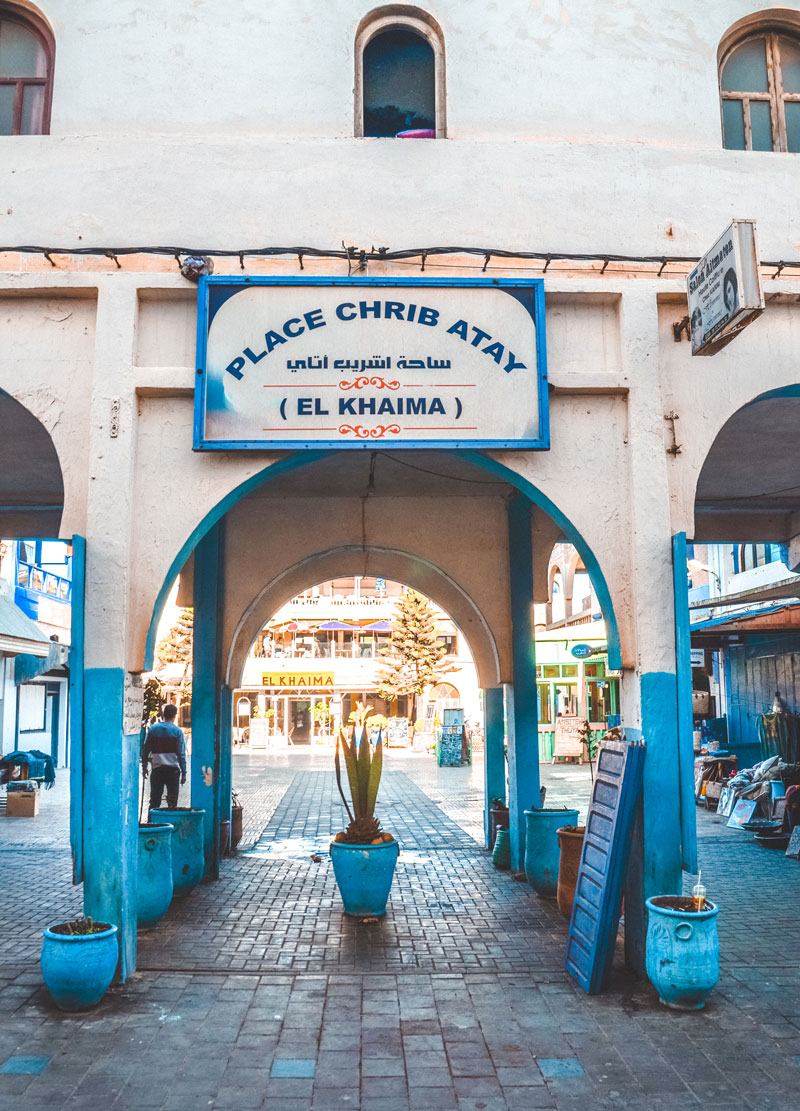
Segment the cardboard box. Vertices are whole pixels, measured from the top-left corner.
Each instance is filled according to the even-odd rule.
[[[7,802],[6,813],[8,817],[33,817],[39,815],[40,799],[40,791],[35,790],[31,791],[8,791],[7,796]]]

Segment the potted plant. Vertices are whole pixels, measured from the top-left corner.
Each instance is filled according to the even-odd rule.
[[[648,911],[648,927],[646,941],[646,969],[648,977],[658,993],[661,1002],[671,1008],[681,1010],[700,1010],[719,979],[719,944],[716,920],[719,908],[705,897],[705,887],[698,881],[691,896],[654,896],[645,901]]]
[[[91,917],[53,925],[44,930],[41,957],[41,969],[45,984],[58,1008],[65,1011],[84,1011],[98,1004],[111,983],[116,970],[119,954],[116,925],[96,922]]]
[[[382,734],[388,728],[388,719],[385,715],[379,714],[374,714],[366,718],[365,727],[371,743],[378,746],[383,740]]]
[[[162,822],[140,823],[138,833],[137,880],[137,926],[142,929],[154,926],[168,909],[173,897],[173,867],[171,841],[174,825]]]
[[[313,721],[320,726],[320,735],[323,739],[327,738],[331,720],[333,715],[329,706],[324,701],[320,701],[313,705],[311,712]]]
[[[382,769],[382,745],[377,745],[373,752],[365,737],[359,744],[355,737],[349,742],[344,729],[340,729],[336,743],[335,766],[337,785],[350,821],[346,830],[336,834],[330,848],[334,873],[347,915],[376,917],[384,915],[399,852],[398,844],[391,834],[382,831],[374,813]],[[340,745],[343,752],[352,806],[352,811],[342,788],[340,754]]]
[[[490,850],[494,847],[498,831],[501,830],[508,830],[510,818],[508,806],[503,798],[497,797],[491,799],[490,810]]]
[[[174,809],[162,808],[154,808],[149,811],[151,820],[162,823],[167,823],[175,828],[171,838],[171,851],[173,891],[174,897],[183,897],[188,895],[203,878],[205,867],[204,842],[204,821],[206,812],[203,808],[179,807]]]
[[[561,826],[557,831],[559,850],[559,860],[557,890],[557,903],[559,912],[568,920],[571,916],[579,868],[586,829],[585,825]]]
[[[238,795],[235,789],[232,793],[231,823],[230,846],[231,852],[235,851],[243,835],[243,808]]]
[[[579,810],[539,808],[524,811],[526,822],[526,836],[524,866],[529,885],[540,895],[552,897],[557,895],[560,853],[557,831],[564,826],[576,826],[579,818]]]

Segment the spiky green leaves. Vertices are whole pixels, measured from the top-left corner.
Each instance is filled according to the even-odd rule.
[[[353,731],[360,734],[360,744],[354,735],[352,741],[348,740],[345,730],[340,728],[337,738],[335,766],[338,787],[352,825],[364,823],[364,831],[371,830],[374,822],[374,812],[382,771],[382,739],[380,739],[373,752],[364,727]],[[352,811],[348,804],[341,782],[340,746],[343,754],[352,804]],[[379,831],[379,826],[375,822],[374,828]]]

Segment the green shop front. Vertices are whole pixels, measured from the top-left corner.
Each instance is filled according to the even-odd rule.
[[[619,673],[609,669],[605,628],[601,622],[594,622],[591,628],[591,636],[585,632],[586,626],[536,631],[536,665],[539,755],[540,761],[549,762],[554,758],[556,727],[558,717],[576,717],[588,720],[593,741],[597,739],[609,728],[609,717],[614,721],[619,712]]]

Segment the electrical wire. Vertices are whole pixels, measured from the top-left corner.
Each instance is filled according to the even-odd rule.
[[[800,484],[795,484],[791,486],[775,490],[748,495],[734,495],[728,499],[722,498],[715,499],[713,502],[705,503],[702,498],[698,498],[698,504],[701,508],[706,504],[720,505],[726,501],[733,502],[737,502],[751,500],[757,500],[762,498],[775,496],[780,494],[800,491]]]
[[[365,250],[343,244],[342,249],[324,249],[304,246],[239,248],[231,249],[155,245],[119,247],[100,246],[92,247],[73,247],[32,245],[0,246],[0,253],[41,254],[55,266],[51,255],[104,256],[116,262],[118,256],[141,254],[171,257],[179,261],[181,255],[203,256],[238,259],[242,267],[244,256],[259,258],[294,256],[301,262],[305,258],[336,259],[356,264],[356,272],[363,269],[367,262],[398,262],[420,258],[423,271],[431,257],[454,254],[476,256],[482,260],[481,271],[485,270],[493,259],[514,259],[543,262],[545,271],[554,262],[602,262],[604,272],[610,263],[640,263],[660,266],[659,277],[668,264],[695,264],[699,259],[695,256],[673,255],[637,255],[602,252],[583,253],[569,252],[518,251],[499,248],[460,246],[431,246],[391,251],[385,248]],[[760,262],[762,267],[775,267],[775,278],[786,268],[800,268],[800,260],[765,261]]]
[[[490,480],[480,480],[447,474],[419,466],[397,458],[386,452],[379,451],[373,454],[382,456],[402,466],[436,477],[448,479],[458,482],[463,482],[472,484],[496,486],[505,486],[507,483]]]

